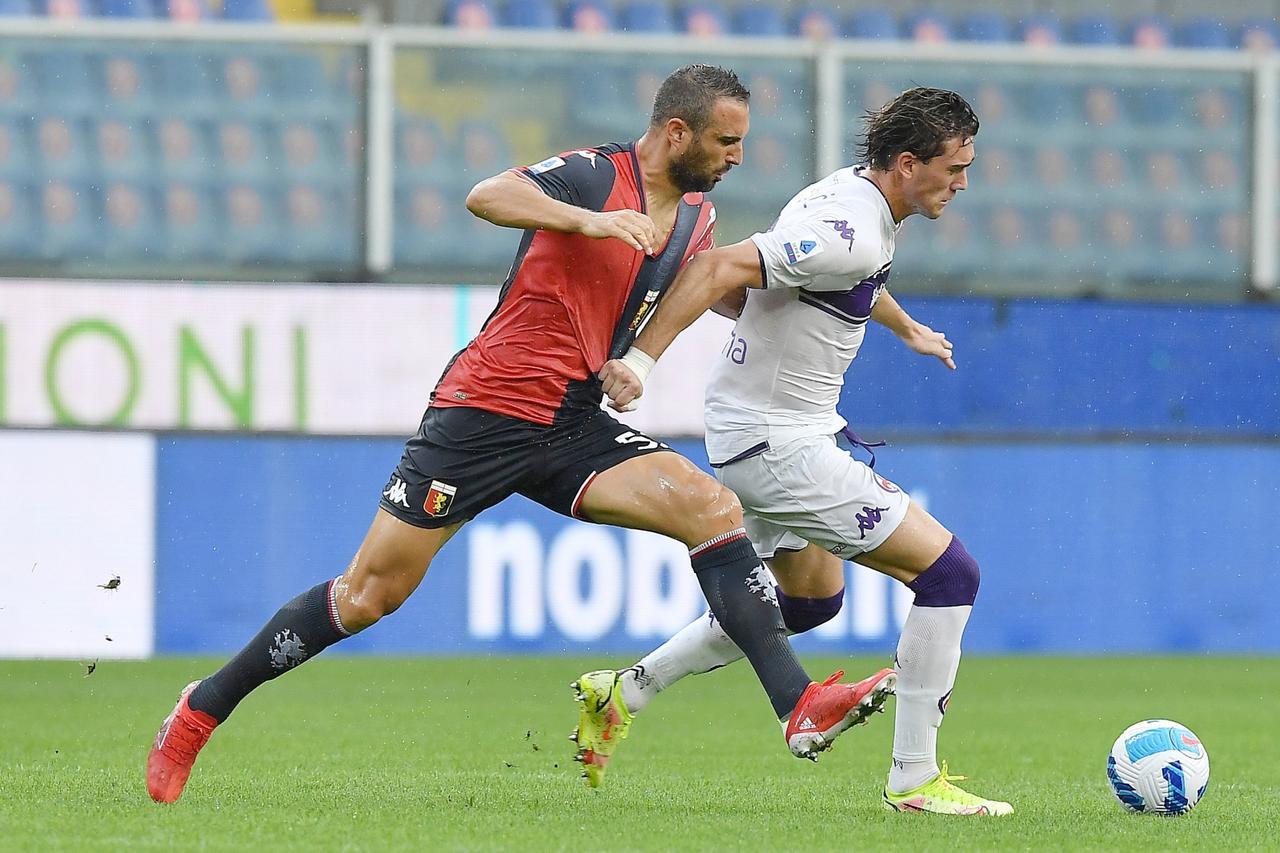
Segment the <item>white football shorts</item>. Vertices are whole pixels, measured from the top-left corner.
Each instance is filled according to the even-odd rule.
[[[855,458],[831,436],[814,436],[793,441],[715,470],[717,478],[738,496],[744,508],[746,530],[761,559],[771,559],[777,551],[797,551],[812,543],[846,560],[880,546],[905,518],[910,499],[904,491]]]

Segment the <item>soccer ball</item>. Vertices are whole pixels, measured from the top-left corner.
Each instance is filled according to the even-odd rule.
[[[1187,728],[1171,720],[1147,720],[1135,724],[1126,729],[1115,742],[1108,758],[1107,775],[1114,793],[1124,807],[1131,812],[1147,812],[1164,815],[1181,815],[1191,810],[1202,798],[1208,785],[1210,769],[1207,752],[1197,737]]]

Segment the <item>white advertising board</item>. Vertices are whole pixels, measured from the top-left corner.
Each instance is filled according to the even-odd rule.
[[[130,434],[0,431],[0,657],[80,658],[147,658],[154,644],[154,508],[155,444],[151,435]]]
[[[65,282],[0,280],[0,426],[102,426],[149,429],[260,430],[336,434],[409,434],[416,428],[429,394],[449,360],[478,330],[497,302],[497,288],[422,286]],[[680,337],[654,371],[642,409],[624,418],[634,427],[660,436],[701,435],[703,388],[713,359],[718,357],[731,324],[709,315]]]

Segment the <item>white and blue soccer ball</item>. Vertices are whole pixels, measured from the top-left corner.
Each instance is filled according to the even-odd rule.
[[[1202,798],[1208,786],[1210,768],[1207,752],[1197,736],[1184,726],[1169,720],[1147,720],[1135,724],[1126,729],[1115,742],[1108,758],[1107,775],[1113,791],[1123,806],[1131,812],[1144,812],[1165,815],[1181,815],[1191,810]]]

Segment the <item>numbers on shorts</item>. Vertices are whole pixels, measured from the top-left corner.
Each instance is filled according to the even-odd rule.
[[[737,364],[741,365],[745,363],[747,352],[747,343],[745,338],[737,335],[735,331],[731,333],[730,337],[722,351],[722,355]]]
[[[638,446],[638,449],[647,451],[656,449],[662,446],[659,442],[655,441],[647,436],[631,431],[626,431],[616,436],[615,441],[620,444],[633,444]]]

